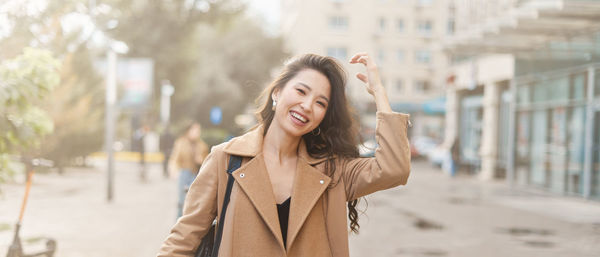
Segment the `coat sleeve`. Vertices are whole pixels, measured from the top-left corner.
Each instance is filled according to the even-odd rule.
[[[185,200],[183,212],[183,216],[177,220],[170,233],[162,245],[159,252],[158,257],[165,257],[194,256],[196,250],[200,243],[202,238],[208,231],[211,227],[217,212],[217,198],[218,172],[221,170],[219,166],[219,160],[226,154],[220,150],[214,149],[207,157],[196,178],[190,187]]]
[[[179,170],[179,157],[181,153],[181,142],[179,139],[175,141],[173,146],[173,150],[170,157],[168,161],[170,171],[173,175],[177,173],[175,171]]]
[[[342,161],[342,178],[344,182],[346,192],[347,200],[351,201],[374,192],[406,184],[410,173],[410,148],[407,136],[407,127],[410,123],[408,114],[404,114],[392,112],[376,112],[376,140],[378,144],[374,157],[370,158],[358,158]]]

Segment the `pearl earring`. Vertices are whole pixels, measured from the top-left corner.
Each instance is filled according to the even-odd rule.
[[[275,111],[277,103],[274,99],[272,105],[272,110]]]

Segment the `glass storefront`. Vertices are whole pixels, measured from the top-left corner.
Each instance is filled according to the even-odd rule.
[[[592,165],[592,173],[591,180],[592,178],[591,187],[591,197],[598,199],[600,199],[600,110],[596,110],[594,117],[594,131],[592,149],[593,158]],[[596,84],[598,87],[599,83]]]
[[[586,90],[587,72],[580,72],[534,80],[526,83],[517,84],[517,103],[515,145],[515,179],[518,184],[540,187],[556,193],[583,194],[583,176],[584,170]]]
[[[460,158],[461,162],[473,166],[477,167],[481,164],[481,159],[479,151],[480,150],[482,129],[483,109],[482,102],[483,97],[480,95],[465,96],[461,101],[460,143]]]
[[[525,184],[530,184],[529,169],[529,165],[531,158],[530,154],[531,152],[531,143],[530,145],[531,137],[531,118],[530,112],[526,111],[522,111],[517,114],[516,128],[515,157],[515,178],[518,184],[527,185]]]
[[[504,90],[501,94],[499,105],[499,112],[498,135],[498,141],[497,152],[498,156],[497,161],[498,161],[497,165],[502,168],[506,170],[507,160],[507,152],[509,139],[509,130],[510,108],[510,103],[511,99],[509,90]]]
[[[594,89],[595,94],[594,94],[596,98],[600,98],[600,69],[596,69],[595,72],[596,76],[595,77],[595,91]]]

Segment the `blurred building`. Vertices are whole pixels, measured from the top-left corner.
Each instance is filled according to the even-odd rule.
[[[444,146],[449,149],[457,143],[457,157],[462,168],[466,168],[484,178],[505,177],[511,184],[541,188],[561,194],[582,196],[600,199],[600,3],[596,0],[457,0],[454,5],[456,12],[456,33],[444,43],[444,47],[452,61],[447,76],[447,123]]]
[[[292,54],[313,53],[335,57],[342,62],[349,73],[348,93],[361,114],[374,114],[375,108],[373,100],[359,80],[354,78],[357,72],[364,72],[364,68],[357,65],[348,65],[349,57],[358,52],[368,52],[376,61],[380,69],[383,84],[386,88],[394,110],[411,113],[414,126],[412,130],[413,136],[427,136],[441,139],[443,132],[443,115],[445,111],[443,86],[446,72],[447,60],[441,48],[441,39],[454,32],[454,17],[451,13],[446,0],[372,0],[368,1],[350,0],[282,0],[281,30],[288,49]]]

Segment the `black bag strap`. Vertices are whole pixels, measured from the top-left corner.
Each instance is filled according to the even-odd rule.
[[[217,224],[217,228],[215,241],[213,246],[212,257],[217,257],[219,251],[223,229],[224,225],[225,215],[230,198],[231,193],[234,180],[232,173],[240,167],[242,161],[242,157],[233,155],[231,155],[230,158],[227,171],[228,175],[228,178],[226,190],[223,203],[222,210],[220,214],[219,221]]]

